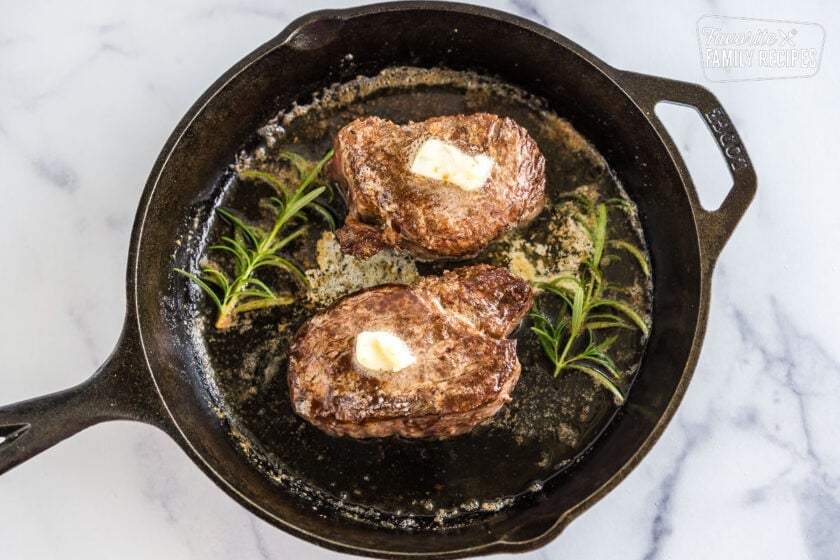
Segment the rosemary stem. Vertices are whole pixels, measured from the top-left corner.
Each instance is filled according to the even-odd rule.
[[[220,329],[228,327],[232,324],[236,307],[239,301],[241,292],[246,288],[248,282],[252,277],[257,267],[253,265],[259,261],[255,259],[251,261],[245,269],[242,275],[238,276],[230,291],[231,295],[227,302],[221,308],[216,321],[215,326]],[[295,191],[295,192],[287,202],[286,207],[281,215],[276,220],[270,232],[260,242],[256,249],[257,254],[261,255],[266,253],[268,248],[271,247],[275,239],[279,232],[289,219],[288,212],[289,202],[294,202],[298,194],[304,186]]]
[[[245,274],[237,279],[230,291],[231,295],[229,299],[225,302],[220,310],[216,320],[215,327],[220,329],[229,327],[232,323],[236,307],[240,298],[240,293],[244,290],[246,282],[253,273],[253,269],[250,265],[246,270]]]
[[[555,365],[555,371],[554,375],[555,377],[567,366],[566,359],[571,349],[572,345],[574,341],[577,337],[577,333],[570,332],[562,353],[559,357]]]

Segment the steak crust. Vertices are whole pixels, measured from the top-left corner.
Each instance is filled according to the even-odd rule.
[[[366,259],[387,247],[395,247],[424,260],[471,258],[508,231],[533,219],[543,210],[545,198],[545,161],[536,144],[525,129],[511,119],[485,113],[446,116],[400,125],[374,116],[357,119],[341,129],[334,140],[335,155],[328,167],[328,175],[340,185],[348,204],[349,214],[344,225],[336,234],[343,251],[358,258]],[[410,173],[411,163],[423,142],[432,138],[453,145],[463,152],[473,155],[483,153],[495,162],[483,187],[466,192],[454,184]]]
[[[441,439],[466,432],[482,421],[494,415],[509,398],[522,370],[516,355],[516,341],[504,338],[513,331],[530,308],[532,293],[528,284],[505,269],[486,265],[478,265],[447,272],[439,277],[427,277],[412,285],[389,284],[363,290],[342,298],[304,324],[294,337],[289,364],[288,379],[292,405],[297,414],[328,433],[359,438],[393,436]],[[387,331],[401,338],[417,359],[416,363],[396,372],[371,371],[361,366],[354,358],[354,338],[362,331]]]

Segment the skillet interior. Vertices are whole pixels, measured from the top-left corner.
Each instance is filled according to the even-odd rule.
[[[190,450],[219,483],[252,510],[300,535],[330,546],[365,553],[467,553],[506,539],[514,546],[534,546],[530,539],[543,540],[560,515],[580,507],[603,486],[617,482],[668,409],[680,383],[687,381],[685,371],[697,325],[701,286],[697,236],[689,203],[672,161],[645,117],[605,73],[577,53],[580,49],[536,27],[533,35],[508,22],[487,19],[463,7],[420,17],[398,9],[379,11],[372,8],[366,16],[339,20],[314,18],[284,44],[270,43],[214,85],[177,130],[152,174],[141,209],[132,248],[136,276],[131,274],[129,299],[135,302],[141,333],[156,383]],[[183,266],[191,256],[173,244],[185,215],[195,214],[197,207],[212,208],[217,185],[236,151],[265,120],[294,101],[307,102],[312,93],[332,83],[397,65],[467,69],[498,76],[545,99],[603,154],[633,200],[638,204],[656,275],[652,331],[641,374],[623,410],[583,460],[560,475],[535,498],[445,533],[388,531],[335,518],[330,512],[303,508],[296,497],[281,492],[239,452],[214,408],[203,379],[202,363],[196,361],[189,317],[178,298],[160,304],[162,294],[173,294],[172,266]]]
[[[338,511],[352,519],[394,528],[452,528],[511,505],[521,495],[536,490],[585,451],[615,413],[611,395],[585,375],[565,373],[561,381],[552,381],[550,363],[530,328],[533,322],[527,317],[513,334],[522,371],[509,405],[493,418],[464,436],[436,442],[387,438],[364,440],[330,437],[293,414],[285,373],[292,336],[304,322],[327,303],[304,302],[243,316],[236,327],[220,330],[213,327],[214,308],[202,292],[192,289],[197,344],[220,415],[226,416],[245,453],[279,484],[310,499],[314,505]],[[487,111],[512,118],[530,131],[546,158],[548,208],[539,218],[512,236],[553,253],[553,266],[577,266],[571,235],[553,236],[551,222],[565,224],[568,215],[558,210],[562,195],[582,186],[606,199],[624,195],[602,159],[569,126],[524,93],[474,73],[394,67],[380,76],[360,79],[318,95],[319,100],[264,128],[269,139],[247,154],[261,154],[260,168],[271,168],[271,155],[289,146],[317,158],[325,152],[340,127],[360,115],[375,115],[400,122],[442,115]],[[332,280],[325,283],[315,280],[310,292],[334,297],[335,275],[347,282],[352,273],[319,269],[318,263],[330,258],[322,237],[327,225],[316,221],[285,251],[294,260]],[[418,273],[425,275],[480,262],[509,267],[510,241],[492,245],[476,259],[454,262],[414,263],[411,259],[399,258],[401,274],[393,271],[393,260],[383,256],[389,264],[386,277],[368,283],[409,282]],[[236,182],[233,178],[218,186],[225,205],[259,216],[258,198],[271,195],[271,189],[258,184]],[[181,237],[187,253],[206,255],[208,245],[217,245],[230,226],[214,219],[207,235],[190,231],[194,223],[208,224],[206,207],[196,221],[188,217],[190,234]],[[634,372],[640,358],[643,337],[635,330],[619,331],[613,354],[621,371]],[[625,213],[611,211],[610,235],[642,247],[643,242]],[[609,281],[645,284],[635,262],[627,258],[609,266]],[[176,277],[173,290],[182,296],[191,290]],[[280,275],[268,283],[281,289],[290,279]],[[541,309],[557,300],[554,296],[537,297]],[[522,245],[515,243],[514,255],[522,261]],[[344,210],[338,196],[332,206]],[[648,310],[644,300],[635,307]]]

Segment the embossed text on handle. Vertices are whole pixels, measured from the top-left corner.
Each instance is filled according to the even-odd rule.
[[[736,171],[749,168],[751,165],[739,137],[732,126],[731,122],[729,118],[720,106],[704,113],[704,115],[714,133],[716,139],[723,151],[732,170]]]

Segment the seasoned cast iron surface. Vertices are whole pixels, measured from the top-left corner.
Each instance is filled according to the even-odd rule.
[[[213,327],[214,310],[206,297],[193,286],[190,297],[197,357],[202,363],[218,415],[226,420],[246,457],[280,486],[310,501],[312,506],[366,523],[408,529],[453,527],[501,509],[539,489],[583,453],[618,411],[609,393],[582,374],[564,373],[555,379],[527,319],[511,336],[517,340],[522,374],[509,402],[496,416],[465,435],[442,441],[408,440],[396,438],[360,440],[330,436],[295,415],[289,401],[286,371],[290,340],[301,324],[336,295],[323,295],[313,302],[287,276],[266,277],[271,286],[285,286],[299,297],[300,304],[249,313],[232,328],[219,331]],[[484,111],[511,117],[528,130],[546,157],[548,205],[557,205],[559,194],[579,189],[605,197],[627,197],[600,155],[565,122],[525,92],[471,73],[442,70],[393,69],[375,78],[363,78],[318,94],[312,105],[292,107],[262,128],[239,156],[237,166],[277,169],[276,152],[287,148],[317,160],[327,151],[338,128],[362,115],[375,115],[401,123],[441,115]],[[569,245],[556,213],[549,208],[524,231],[515,233],[469,262],[415,264],[405,259],[393,261],[386,278],[407,280],[478,261],[507,266],[516,272],[540,274],[526,263],[538,244],[553,268],[572,270],[581,257],[580,248]],[[252,183],[238,183],[233,170],[218,182],[216,201],[254,218],[259,216],[258,198],[271,195],[268,189]],[[326,225],[314,219],[307,234],[292,249],[294,258],[306,268],[317,269]],[[627,258],[609,269],[614,281],[636,286],[637,304],[647,314],[651,305],[651,288]],[[193,255],[207,255],[206,247],[230,232],[227,224],[215,218],[208,227],[197,218],[190,226]],[[633,373],[640,361],[644,342],[640,334],[627,331],[614,348],[620,368]],[[610,235],[644,246],[637,218],[612,212]],[[338,196],[332,202],[341,224],[346,210]],[[538,299],[546,309],[549,299]]]

